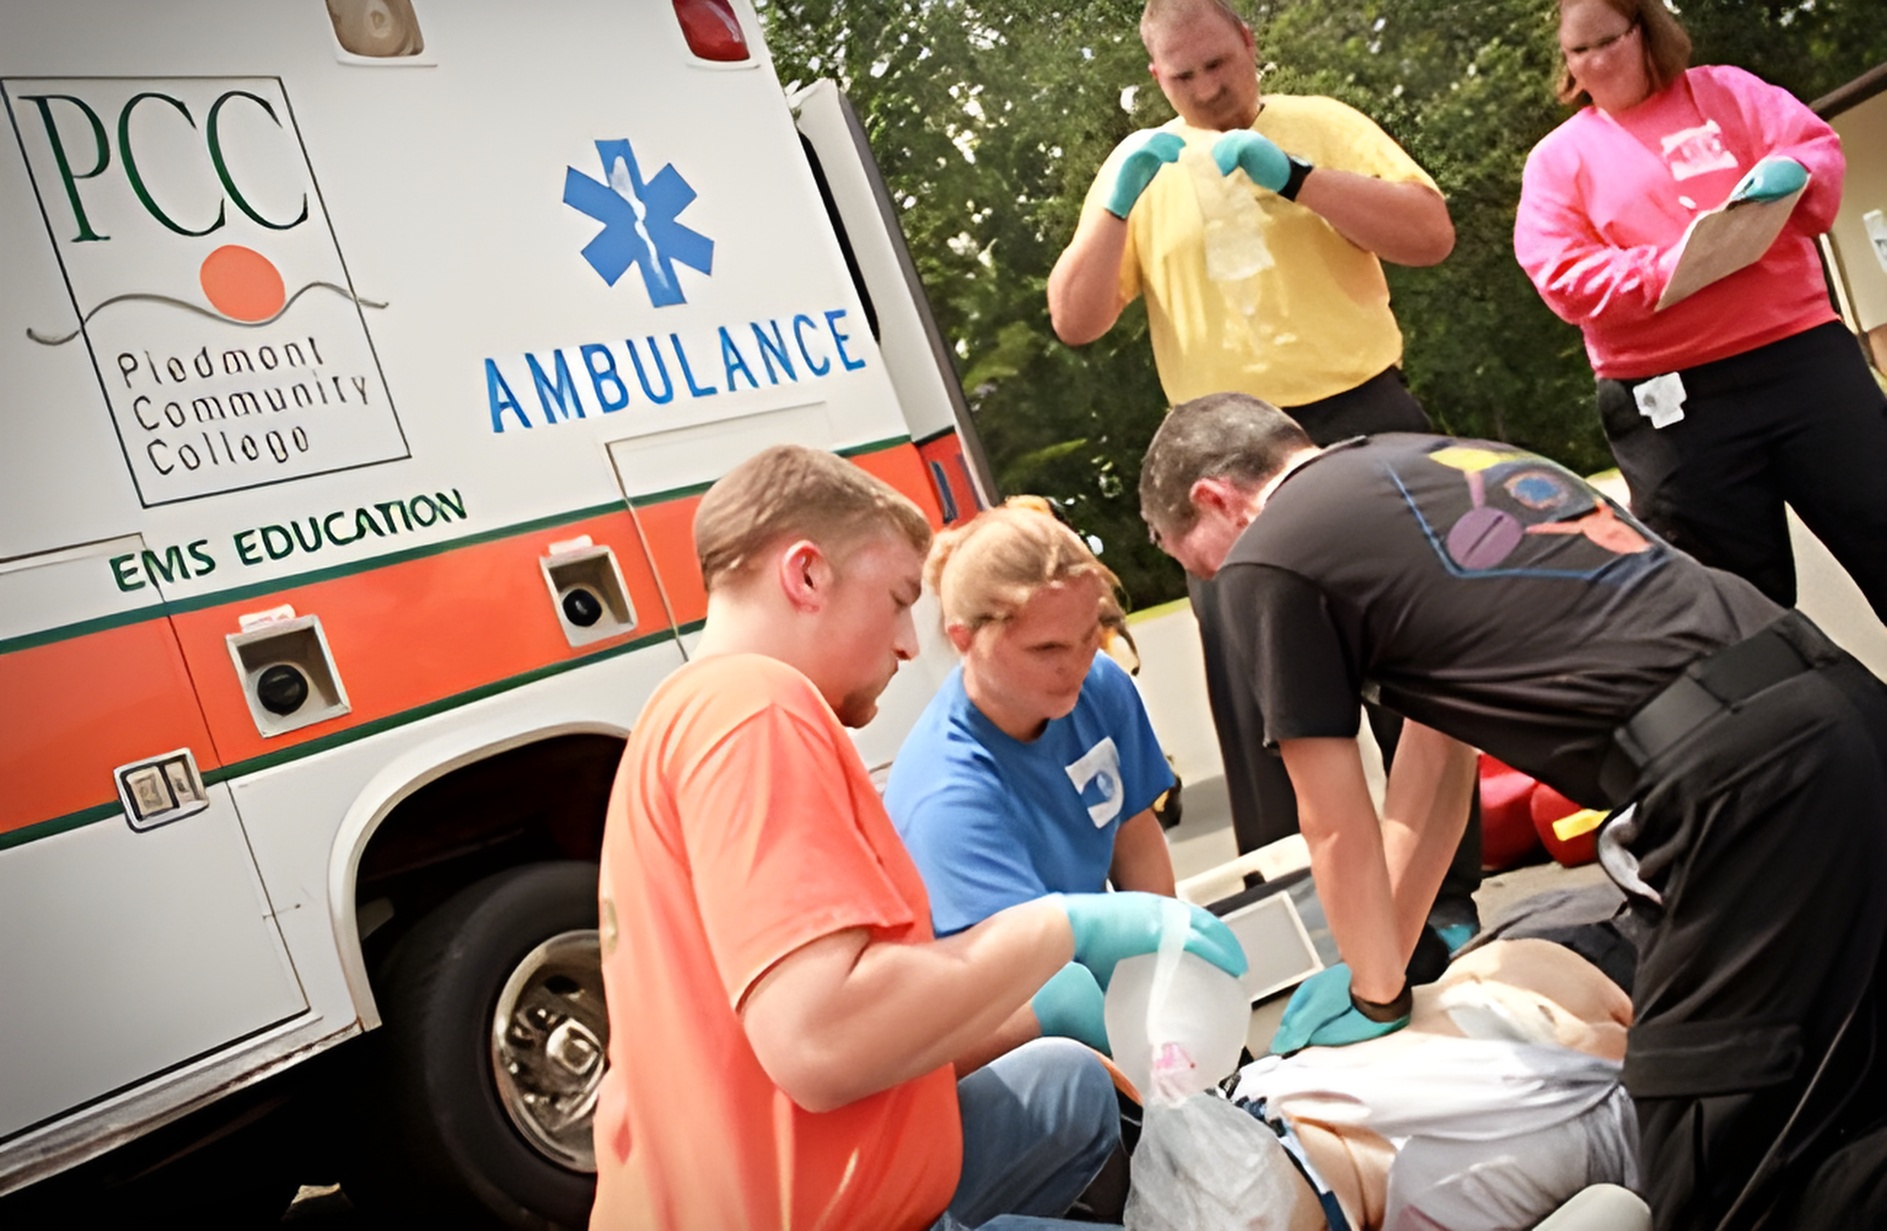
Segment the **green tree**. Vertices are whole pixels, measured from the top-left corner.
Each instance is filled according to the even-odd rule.
[[[1138,514],[1138,459],[1165,409],[1138,307],[1103,340],[1075,351],[1054,339],[1046,309],[1046,275],[1072,232],[1090,178],[1107,150],[1131,132],[1168,118],[1163,99],[1147,85],[1146,58],[1136,34],[1140,0],[1010,0],[986,5],[952,0],[767,0],[760,7],[777,70],[787,86],[832,76],[859,110],[873,153],[903,211],[903,227],[941,329],[951,341],[972,412],[1004,494],[1031,492],[1053,499],[1122,579],[1130,603],[1141,607],[1184,593],[1180,570],[1150,544]]]
[[[1526,153],[1562,117],[1550,87],[1558,56],[1550,5],[1509,0],[1397,0],[1393,3],[1309,0],[1302,3],[1262,5],[1257,18],[1268,87],[1279,92],[1328,94],[1374,117],[1434,177],[1448,199],[1457,234],[1456,249],[1442,265],[1422,270],[1387,266],[1396,312],[1405,334],[1405,366],[1413,386],[1441,430],[1510,441],[1588,471],[1611,463],[1590,407],[1592,381],[1577,331],[1561,323],[1540,301],[1512,256],[1512,225]]]

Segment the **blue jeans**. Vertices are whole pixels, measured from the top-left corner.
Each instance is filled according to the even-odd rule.
[[[1062,1038],[1045,1038],[1024,1045],[959,1080],[958,1090],[963,1129],[963,1163],[958,1189],[932,1231],[1049,1231],[1079,1226],[1094,1231],[1096,1225],[1071,1223],[1057,1217],[1073,1204],[1119,1144],[1119,1111],[1111,1079],[1092,1052],[1081,1044]]]

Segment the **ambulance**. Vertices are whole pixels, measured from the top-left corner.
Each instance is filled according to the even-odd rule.
[[[0,1225],[87,1225],[77,1212],[114,1195],[155,1222],[161,1196],[217,1219],[281,1212],[298,1185],[346,1177],[348,1196],[450,1225],[583,1226],[593,1185],[590,1118],[607,1039],[595,927],[595,868],[606,797],[626,733],[653,686],[687,659],[705,612],[689,527],[701,491],[742,457],[784,440],[831,448],[906,492],[941,526],[974,513],[989,491],[958,387],[855,118],[830,82],[785,97],[750,0],[200,0],[194,3],[8,2],[0,15],[0,824]],[[868,764],[882,767],[951,662],[934,637],[858,740]]]

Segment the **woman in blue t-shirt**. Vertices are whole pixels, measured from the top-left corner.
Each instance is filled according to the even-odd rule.
[[[939,598],[946,633],[962,658],[907,737],[891,770],[884,802],[925,880],[937,935],[959,931],[1008,906],[1055,892],[1095,892],[1105,887],[1175,894],[1174,874],[1162,829],[1151,808],[1174,781],[1131,678],[1099,649],[1105,623],[1119,621],[1115,578],[1073,531],[1045,513],[999,507],[937,537],[926,564],[925,583]]]

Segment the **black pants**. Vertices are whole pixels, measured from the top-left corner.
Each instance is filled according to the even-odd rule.
[[[1263,750],[1263,720],[1250,690],[1231,679],[1222,650],[1227,632],[1212,583],[1189,578],[1189,593],[1200,628],[1208,696],[1224,768],[1238,850],[1242,854],[1299,831],[1295,794],[1281,759]],[[1431,431],[1429,419],[1397,369],[1392,368],[1345,393],[1288,411],[1320,446],[1369,432]],[[1439,900],[1469,900],[1482,879],[1480,811],[1477,792],[1471,803],[1468,827],[1443,883]],[[1374,705],[1364,707],[1371,731],[1388,764],[1401,731],[1401,717]]]
[[[1883,1196],[1867,1167],[1884,1154],[1883,1113],[1882,961],[1887,930],[1887,687],[1809,627],[1810,660],[1823,665],[1780,682],[1711,719],[1643,769],[1633,852],[1662,905],[1636,896],[1632,907],[1648,927],[1633,986],[1634,1011],[1623,1078],[1639,1109],[1643,1185],[1660,1231],[1882,1225],[1865,1212]]]
[[[1683,419],[1659,430],[1638,410],[1632,391],[1640,381],[1599,380],[1597,399],[1602,424],[1628,486],[1634,513],[1666,539],[1708,565],[1744,576],[1780,605],[1795,605],[1796,576],[1784,507],[1785,500],[1856,582],[1878,617],[1887,622],[1887,399],[1873,379],[1857,341],[1839,322],[1832,322],[1751,351],[1679,372],[1687,392]]]

